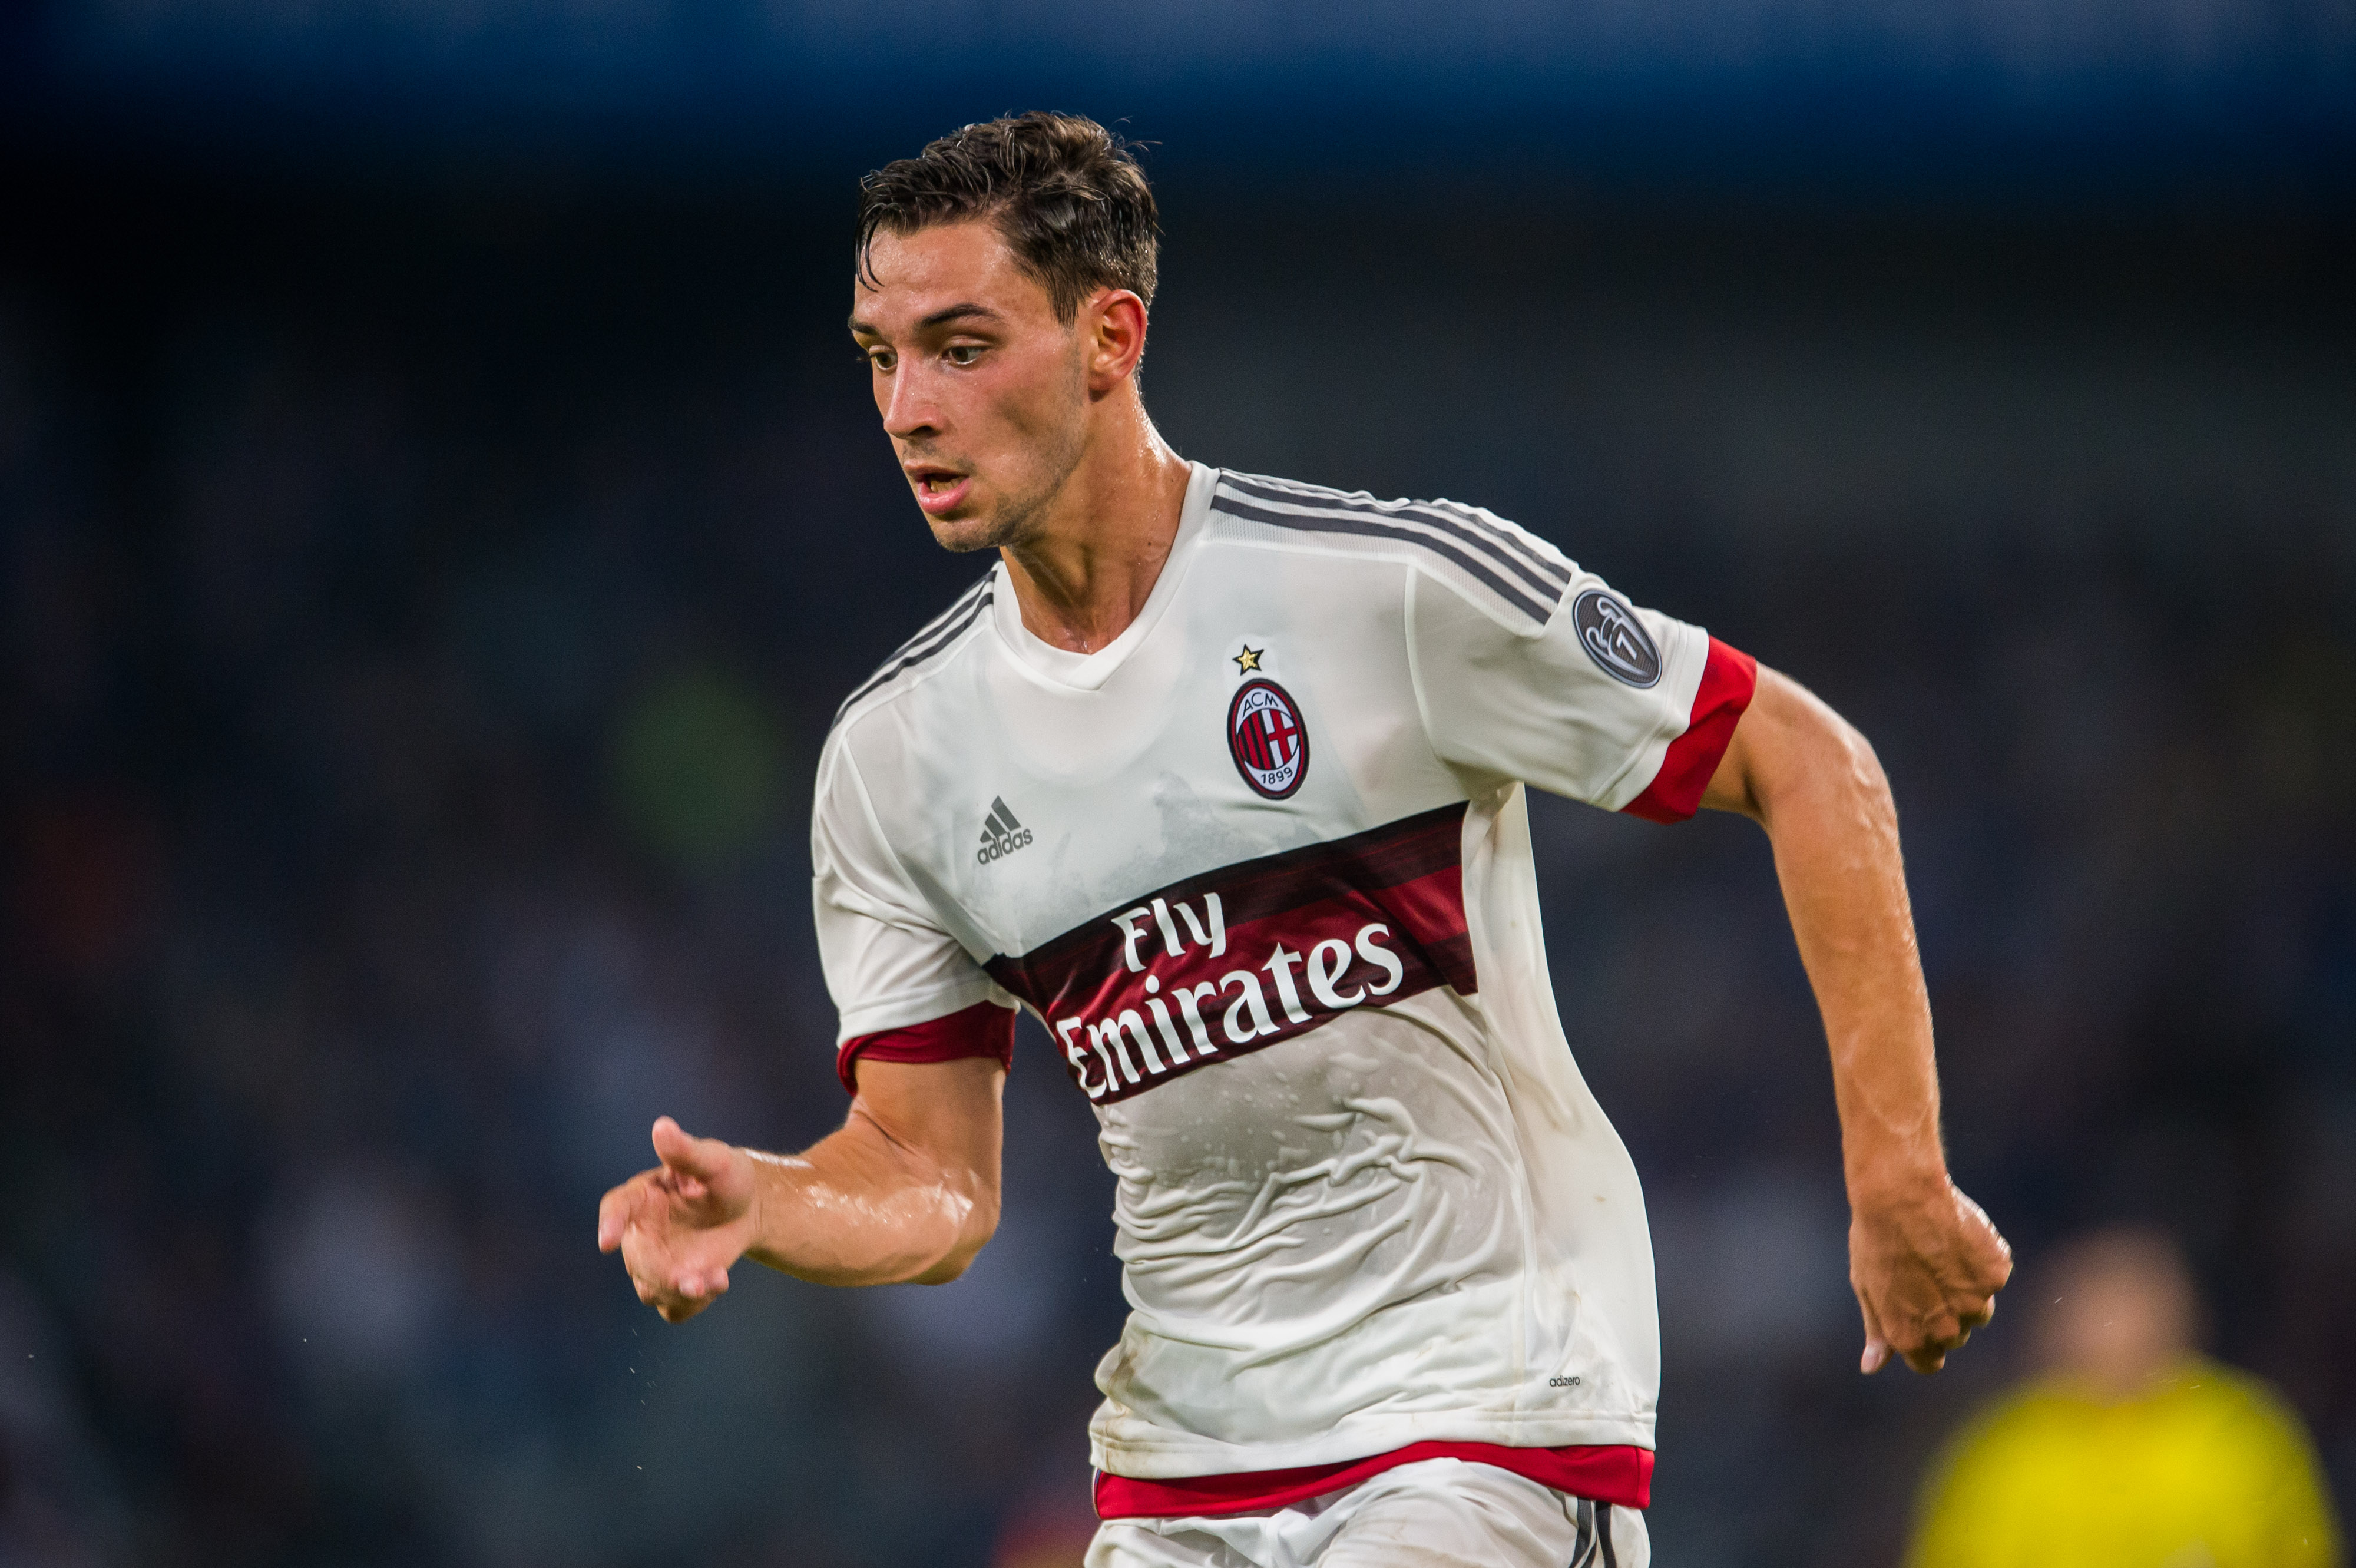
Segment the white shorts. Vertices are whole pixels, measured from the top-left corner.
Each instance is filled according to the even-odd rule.
[[[1642,1512],[1570,1496],[1492,1466],[1441,1457],[1401,1466],[1343,1489],[1283,1508],[1228,1516],[1105,1520],[1099,1527],[1085,1560],[1086,1568],[1647,1568],[1650,1548]]]

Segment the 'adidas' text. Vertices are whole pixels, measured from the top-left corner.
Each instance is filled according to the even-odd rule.
[[[1033,832],[1018,822],[1001,798],[993,798],[991,810],[985,818],[976,858],[979,865],[987,865],[1032,843]]]

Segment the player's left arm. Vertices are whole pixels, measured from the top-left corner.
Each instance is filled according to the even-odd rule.
[[[2011,1269],[2010,1250],[1982,1210],[1950,1181],[1942,1144],[1931,1018],[1904,878],[1894,801],[1879,759],[1861,734],[1799,683],[1762,666],[1753,694],[1702,798],[1703,806],[1749,815],[1768,832],[1791,923],[1827,1030],[1851,1212],[1851,1282],[1865,1319],[1864,1372],[1877,1371],[1893,1353],[1926,1373],[1987,1319]]]

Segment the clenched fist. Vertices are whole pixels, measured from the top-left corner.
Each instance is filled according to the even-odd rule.
[[[1901,1197],[1853,1199],[1850,1238],[1851,1282],[1863,1316],[1866,1341],[1860,1365],[1864,1373],[1876,1373],[1895,1353],[1919,1373],[1940,1370],[1946,1355],[1993,1317],[1996,1293],[2008,1282],[2012,1267],[2010,1248],[1978,1206],[1942,1176],[1936,1186]]]

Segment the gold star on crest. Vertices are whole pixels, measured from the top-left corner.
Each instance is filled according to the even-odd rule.
[[[1247,673],[1261,670],[1261,659],[1266,650],[1253,650],[1247,643],[1238,654],[1230,657],[1238,664],[1239,673]]]

